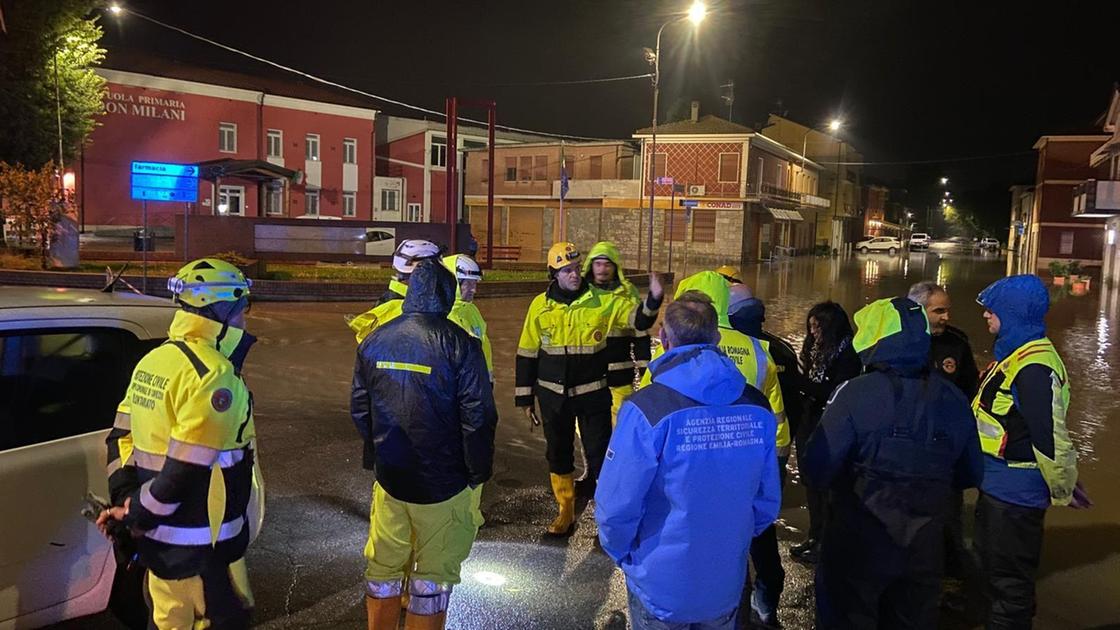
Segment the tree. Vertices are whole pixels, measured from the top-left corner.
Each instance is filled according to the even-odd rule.
[[[101,62],[105,52],[98,43],[103,33],[95,18],[87,18],[97,5],[96,0],[13,0],[5,3],[5,16],[8,33],[0,37],[0,160],[36,168],[59,158],[58,117],[61,112],[63,157],[66,162],[72,161],[97,124],[96,119],[102,113],[105,82],[91,69]]]
[[[55,165],[51,162],[38,169],[28,169],[20,165],[11,165],[0,161],[0,197],[7,209],[6,213],[14,219],[14,226],[19,238],[33,241],[39,254],[41,267],[47,269],[52,234],[62,218],[71,208],[73,202],[72,195],[58,187]]]

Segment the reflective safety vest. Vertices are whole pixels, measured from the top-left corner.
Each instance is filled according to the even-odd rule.
[[[355,332],[355,341],[359,344],[378,327],[385,324],[401,315],[403,307],[403,299],[393,299],[378,305],[366,312],[354,317],[347,322],[349,327]]]
[[[537,296],[528,308],[518,346],[515,396],[517,407],[531,406],[535,395],[566,397],[570,398],[600,393],[609,408],[607,340],[612,331],[637,328],[635,318],[644,307],[590,287],[569,304],[551,299],[547,292]]]
[[[487,368],[493,380],[493,369],[492,348],[487,332],[487,325],[481,313],[475,304],[457,299],[454,304],[448,316],[448,320],[452,321],[481,342]]]
[[[778,376],[778,369],[767,348],[767,343],[733,329],[719,327],[720,340],[718,346],[736,365],[748,383],[766,396],[778,421],[776,443],[780,457],[788,454],[791,438]],[[664,354],[664,347],[655,340],[652,354],[653,360]],[[651,374],[647,371],[640,382],[643,387],[651,382]]]
[[[988,371],[971,406],[976,418],[982,452],[1004,461],[1012,468],[1036,468],[1040,470],[1051,491],[1052,501],[1058,505],[1068,504],[1076,481],[1076,453],[1066,427],[1066,416],[1070,399],[1070,388],[1066,369],[1051,341],[1044,338],[1024,345]],[[1012,392],[1012,386],[1021,370],[1033,364],[1043,365],[1051,370],[1051,386],[1054,457],[1050,458],[1033,447],[1026,420],[1016,405]]]
[[[160,578],[177,579],[198,575],[204,567],[229,563],[241,558],[263,515],[263,481],[255,464],[255,429],[251,395],[230,357],[242,361],[252,340],[245,332],[181,310],[175,317],[169,332],[169,341],[149,352],[137,364],[107,441],[109,482],[116,505],[131,497],[126,523],[145,532],[138,545],[142,561]]]

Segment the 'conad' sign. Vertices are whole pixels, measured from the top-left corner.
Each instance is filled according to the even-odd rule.
[[[707,201],[699,200],[694,209],[723,210],[743,210],[744,207],[743,202],[731,201]]]

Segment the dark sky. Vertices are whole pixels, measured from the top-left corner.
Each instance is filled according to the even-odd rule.
[[[1093,132],[1096,119],[1107,107],[1114,81],[1120,80],[1120,1],[858,0],[710,0],[710,16],[696,32],[687,21],[668,26],[662,39],[662,121],[686,117],[690,99],[701,99],[702,111],[727,116],[719,85],[732,78],[736,86],[733,120],[753,127],[779,108],[795,120],[818,125],[838,114],[846,121],[845,137],[872,162],[900,162],[1026,152],[1018,156],[946,163],[867,167],[864,174],[909,192],[905,200],[918,208],[937,200],[936,178],[947,174],[958,205],[1005,226],[1009,184],[1033,181],[1032,145],[1042,133]],[[133,0],[127,5],[147,15],[260,55],[373,92],[442,111],[444,96],[491,97],[498,101],[499,123],[575,135],[623,138],[650,122],[651,92],[648,80],[577,86],[509,85],[631,75],[648,71],[641,48],[653,45],[657,28],[692,0],[460,0],[453,2],[214,0],[170,3],[163,0]],[[131,17],[107,18],[105,45],[233,70],[261,71],[260,65]]]

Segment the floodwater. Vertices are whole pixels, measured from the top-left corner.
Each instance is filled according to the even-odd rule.
[[[249,315],[249,329],[260,338],[246,365],[245,375],[255,394],[260,461],[267,481],[266,527],[247,555],[256,602],[255,623],[264,628],[365,628],[362,551],[368,520],[371,475],[360,467],[361,445],[347,413],[355,343],[342,318],[369,308],[355,303],[259,303]],[[447,627],[461,630],[625,628],[625,586],[620,574],[598,548],[591,510],[583,510],[575,535],[565,542],[546,540],[540,534],[554,515],[541,430],[533,431],[513,405],[514,357],[523,317],[531,297],[480,299],[477,303],[487,319],[495,355],[497,397],[500,415],[493,477],[484,490],[482,510],[487,519],[452,598]],[[1069,425],[1080,455],[1080,474],[1097,507],[1089,510],[1052,509],[1048,515],[1036,628],[1120,628],[1120,411],[1115,401],[1120,388],[1117,351],[1120,297],[1095,285],[1087,297],[1073,297],[1055,290],[1049,322],[1051,336],[1069,368],[1072,391]],[[851,313],[873,299],[904,294],[909,284],[930,278],[946,285],[954,301],[953,323],[968,332],[980,366],[991,360],[991,341],[974,298],[983,287],[1003,275],[1004,262],[997,257],[951,257],[918,253],[907,256],[861,255],[839,259],[800,259],[745,268],[744,279],[767,304],[767,328],[800,348],[806,311],[817,302],[833,298]],[[786,485],[779,537],[788,577],[780,614],[786,628],[812,627],[812,569],[788,559],[788,545],[800,541],[807,518],[795,475]],[[962,615],[943,614],[943,628],[976,627],[976,608]],[[118,628],[107,614],[60,625],[65,628]]]

